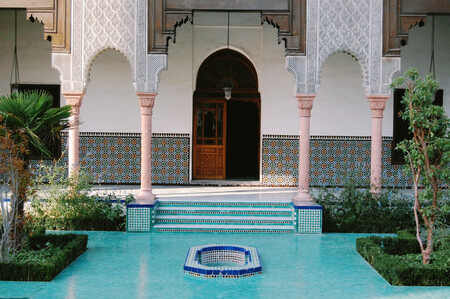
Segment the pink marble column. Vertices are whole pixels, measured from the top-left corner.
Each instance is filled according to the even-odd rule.
[[[141,187],[138,195],[136,198],[138,203],[148,203],[152,204],[155,200],[155,196],[152,191],[152,184],[151,165],[151,148],[152,126],[152,112],[156,95],[158,93],[151,93],[143,92],[141,93],[137,93],[140,102],[141,112]]]
[[[370,95],[366,97],[370,100],[369,101],[372,117],[372,125],[371,148],[371,193],[379,193],[381,190],[382,159],[382,124],[383,114],[387,101],[391,95]]]
[[[82,99],[85,93],[86,92],[77,92],[62,92],[66,100],[66,104],[71,106],[70,128],[68,132],[68,165],[69,177],[77,174],[79,169],[79,122],[80,108],[82,103]]]
[[[294,201],[295,202],[313,201],[312,197],[311,197],[309,188],[310,156],[310,124],[311,110],[313,106],[313,101],[316,96],[315,94],[299,94],[295,96],[297,97],[300,119],[300,128],[301,134],[300,134],[299,157],[299,189]]]

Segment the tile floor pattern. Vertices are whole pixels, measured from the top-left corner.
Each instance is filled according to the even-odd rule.
[[[354,180],[356,184],[363,186],[369,184],[370,174],[370,137],[311,136],[311,168],[310,172],[311,186],[342,186],[350,179]],[[98,184],[140,184],[140,133],[80,133],[80,152],[81,166],[91,172]],[[189,134],[155,134],[152,139],[152,180],[154,184],[188,185],[190,170],[190,139]],[[298,135],[264,135],[262,141],[262,167],[261,186],[297,186],[298,176]],[[402,173],[402,165],[394,165],[390,164],[392,137],[383,137],[383,154],[382,158],[384,187],[407,187],[411,185],[411,180]],[[67,159],[66,146],[67,136],[63,134],[62,147],[65,154],[59,164],[66,163]],[[44,164],[52,163],[47,160]],[[35,161],[33,165],[39,163]]]

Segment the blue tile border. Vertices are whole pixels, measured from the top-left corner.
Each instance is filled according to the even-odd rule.
[[[155,208],[159,203],[159,201],[157,200],[155,200],[155,203],[151,204],[141,204],[137,203],[134,201],[128,204],[127,207],[128,208]]]
[[[296,204],[295,202],[291,202],[292,207],[296,209],[297,210],[299,209],[322,210],[322,206],[316,203],[312,202],[308,202],[300,204]]]
[[[213,245],[195,246],[190,247],[186,257],[183,269],[184,273],[195,276],[207,278],[237,278],[255,275],[263,273],[257,250],[255,247],[241,246],[242,245],[211,244]],[[236,258],[240,260],[242,264],[237,264],[237,266],[208,266],[201,263],[202,255],[204,253],[211,253],[212,257],[210,258],[214,261],[235,263]]]

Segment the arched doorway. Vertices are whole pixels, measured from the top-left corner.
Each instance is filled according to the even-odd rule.
[[[260,95],[258,91],[258,83],[256,71],[250,61],[244,55],[232,50],[221,50],[212,54],[204,61],[199,70],[194,94],[193,139],[193,179],[225,179],[248,180],[259,180],[259,153],[260,131]],[[230,100],[225,100],[223,87],[226,80],[231,80],[233,88]]]

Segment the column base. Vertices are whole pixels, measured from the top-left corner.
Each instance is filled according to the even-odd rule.
[[[136,203],[139,204],[154,204],[156,200],[156,196],[153,194],[151,190],[140,190],[139,194],[136,197]]]
[[[311,203],[314,201],[310,194],[309,190],[299,190],[296,196],[294,197],[293,202],[296,203],[312,202]]]
[[[370,188],[370,192],[374,195],[379,195],[381,192],[381,187],[377,186],[373,186]]]

